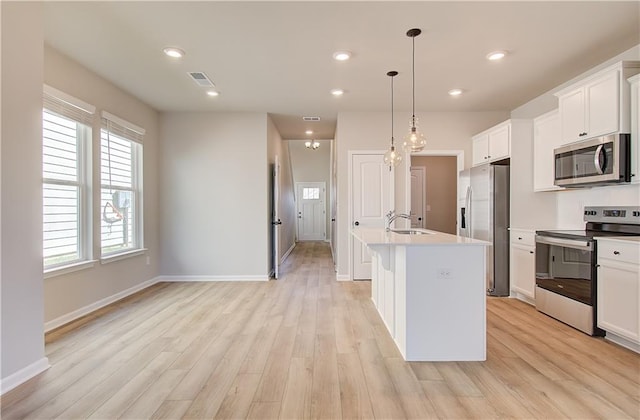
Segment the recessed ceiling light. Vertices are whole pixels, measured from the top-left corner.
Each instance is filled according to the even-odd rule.
[[[219,96],[219,92],[214,90],[208,90],[207,93],[208,96],[214,97]]]
[[[347,51],[338,51],[333,54],[333,58],[338,61],[344,61],[348,60],[351,56],[351,53]]]
[[[336,96],[340,96],[344,94],[344,90],[340,89],[332,89],[331,92],[332,95]]]
[[[448,94],[452,96],[458,96],[462,94],[463,92],[463,90],[458,88],[455,88],[448,91]]]
[[[174,47],[167,47],[163,49],[163,50],[166,55],[173,58],[182,58],[186,53],[181,49]]]
[[[487,54],[486,58],[492,61],[500,60],[501,59],[505,57],[507,53],[506,51],[500,51],[494,51],[488,54]]]
[[[307,130],[306,129],[305,134],[309,135],[313,134],[313,131],[311,130]]]

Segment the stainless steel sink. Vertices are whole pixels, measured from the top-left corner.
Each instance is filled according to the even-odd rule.
[[[396,234],[415,235],[432,234],[434,233],[425,230],[419,229],[391,229],[391,232],[398,233]]]

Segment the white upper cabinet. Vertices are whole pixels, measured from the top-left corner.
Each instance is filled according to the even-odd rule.
[[[576,141],[600,136],[616,132],[630,132],[629,87],[626,79],[640,71],[640,62],[635,61],[620,62],[560,91],[555,94],[559,99],[560,127],[562,145]]]
[[[534,187],[534,191],[549,191],[563,189],[554,185],[554,149],[560,146],[562,143],[560,131],[560,118],[558,109],[535,118],[533,123],[534,127],[534,176],[533,181]]]
[[[508,120],[472,137],[472,162],[473,166],[496,161],[510,157],[511,127],[511,122]]]
[[[631,183],[640,183],[640,74],[629,79],[631,86],[631,168]]]

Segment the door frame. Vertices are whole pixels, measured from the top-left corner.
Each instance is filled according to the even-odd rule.
[[[299,206],[301,198],[299,197],[298,192],[299,187],[309,186],[314,187],[320,186],[322,188],[323,204],[323,216],[324,234],[324,238],[318,240],[327,241],[327,216],[326,181],[301,181],[299,182],[295,182],[296,212],[297,217],[299,215]],[[296,240],[301,241],[300,237],[299,226],[299,216],[296,220]]]
[[[426,197],[427,193],[426,188],[426,166],[410,166],[409,171],[413,170],[413,169],[417,170],[421,172],[422,184],[422,214],[420,215],[422,218],[422,222],[420,228],[424,228],[426,224],[426,211],[427,213],[426,204]],[[408,203],[410,204],[408,213],[410,216],[412,212],[411,205],[411,195]],[[412,186],[411,183],[411,175],[410,178],[410,183],[408,186],[410,190]]]
[[[460,185],[460,173],[464,168],[464,150],[424,150],[419,152],[415,152],[410,155],[407,155],[408,160],[408,164],[405,165],[405,208],[411,210],[411,175],[410,171],[411,161],[411,157],[416,156],[455,156],[457,160],[456,189],[456,200],[459,195]],[[461,223],[459,211],[456,211],[456,231]],[[426,194],[424,198],[426,199]]]
[[[353,217],[353,163],[353,156],[358,155],[377,155],[384,156],[387,150],[348,150],[348,191],[347,208],[348,214],[347,219],[347,235],[349,236],[348,247],[348,258],[349,280],[353,281],[354,268],[353,247],[355,238],[351,234],[350,232],[354,222]],[[393,209],[395,206],[395,170],[391,170],[390,179],[390,187],[389,198],[390,202],[388,203],[389,209]]]

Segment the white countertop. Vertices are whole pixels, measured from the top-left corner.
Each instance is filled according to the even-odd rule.
[[[597,237],[597,236],[593,239],[600,240],[607,240],[621,242],[625,242],[640,243],[640,236],[629,236],[611,237],[613,236]]]
[[[414,246],[471,245],[478,246],[485,246],[492,245],[488,242],[425,229],[420,229],[430,233],[417,235],[411,234],[401,234],[391,231],[387,231],[383,228],[371,228],[359,227],[351,230],[352,235],[357,239],[366,245],[391,245]]]

